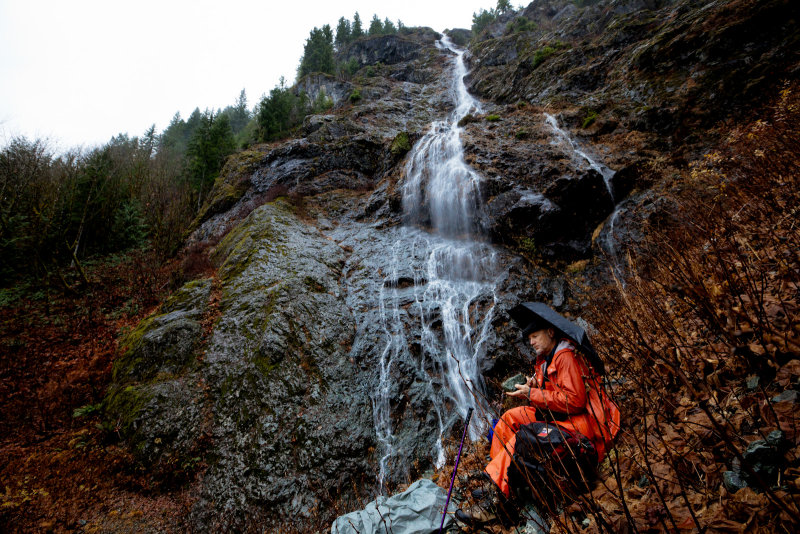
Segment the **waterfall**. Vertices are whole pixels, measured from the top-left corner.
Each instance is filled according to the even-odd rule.
[[[611,179],[615,173],[615,171],[602,164],[597,162],[588,155],[580,148],[575,140],[570,137],[568,133],[559,127],[556,118],[550,114],[544,113],[547,124],[551,126],[559,140],[569,147],[577,155],[581,158],[586,161],[590,168],[598,172],[602,176],[607,189],[613,201],[614,193],[611,183]]]
[[[623,270],[617,254],[616,245],[614,234],[614,227],[621,210],[621,202],[616,202],[611,180],[616,171],[602,164],[597,162],[582,150],[574,139],[571,138],[568,133],[559,127],[556,118],[550,114],[544,113],[546,122],[553,130],[560,142],[568,147],[578,156],[587,162],[590,168],[601,174],[609,194],[615,203],[614,210],[608,219],[608,229],[602,242],[602,246],[608,254],[611,261],[612,269],[614,273],[622,278]]]
[[[379,482],[382,488],[388,461],[396,454],[391,415],[392,368],[400,361],[413,365],[418,376],[429,377],[414,383],[430,399],[438,426],[438,438],[431,458],[438,468],[446,461],[441,435],[457,420],[456,413],[464,417],[471,406],[479,413],[487,413],[484,398],[485,390],[480,367],[496,301],[495,288],[497,275],[496,252],[483,241],[475,222],[482,209],[479,186],[482,178],[465,163],[458,122],[468,113],[481,111],[480,104],[469,95],[463,82],[466,71],[462,51],[456,49],[446,36],[436,46],[454,53],[452,92],[456,107],[445,120],[435,121],[407,157],[405,180],[402,187],[405,223],[392,247],[389,272],[385,272],[380,298],[381,327],[385,342],[379,365],[379,383],[373,398],[375,427],[381,450]],[[400,287],[398,264],[412,265],[412,287]],[[470,437],[475,440],[487,430],[487,420],[476,416],[470,425]],[[413,355],[409,348],[411,339],[420,347]],[[403,307],[404,299],[410,299],[408,309]],[[403,317],[413,316],[413,320],[404,322]]]

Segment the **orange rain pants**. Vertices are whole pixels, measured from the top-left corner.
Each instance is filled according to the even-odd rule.
[[[529,401],[531,405],[514,408],[505,412],[495,427],[490,452],[491,460],[485,470],[506,497],[510,495],[507,472],[512,462],[517,431],[522,426],[536,421],[536,408],[545,414],[552,412],[559,420],[566,416],[566,420],[553,422],[559,426],[573,432],[579,433],[591,440],[595,447],[598,455],[598,461],[602,461],[605,451],[605,442],[596,418],[587,413],[587,393],[583,378],[589,375],[589,371],[582,358],[576,356],[574,347],[563,339],[559,344],[551,363],[545,367],[545,359],[538,358],[535,367],[536,386],[531,389]]]

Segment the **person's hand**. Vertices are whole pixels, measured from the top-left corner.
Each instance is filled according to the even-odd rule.
[[[533,376],[529,377],[526,376],[526,385],[530,388],[531,388],[535,386],[535,379]]]
[[[521,397],[528,398],[530,394],[531,388],[534,383],[534,377],[526,377],[526,384],[516,384],[515,386],[516,390],[511,392],[506,392],[506,395],[513,397]]]

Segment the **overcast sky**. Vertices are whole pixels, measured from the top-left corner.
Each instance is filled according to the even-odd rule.
[[[341,15],[351,20],[357,10],[366,30],[373,14],[412,26],[429,26],[439,31],[447,28],[470,27],[473,12],[496,5],[494,0],[307,1],[185,0],[0,0],[0,147],[14,136],[47,137],[58,149],[103,144],[119,132],[140,135],[152,124],[161,132],[177,110],[185,120],[195,107],[217,109],[233,104],[244,87],[250,108],[283,77],[293,83],[306,38],[313,27],[329,24],[334,28]]]

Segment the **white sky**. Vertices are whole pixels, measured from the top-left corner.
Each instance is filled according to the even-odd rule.
[[[334,30],[341,15],[351,20],[357,10],[366,31],[373,14],[412,26],[429,26],[439,31],[446,28],[471,27],[472,13],[495,6],[495,0],[349,0],[343,1],[193,0],[0,0],[0,147],[17,135],[48,138],[58,149],[102,144],[121,131],[139,136],[153,123],[160,133],[178,110],[185,120],[195,107],[217,109],[233,104],[244,87],[250,108],[276,85],[282,75],[292,84],[309,30],[329,23]]]

